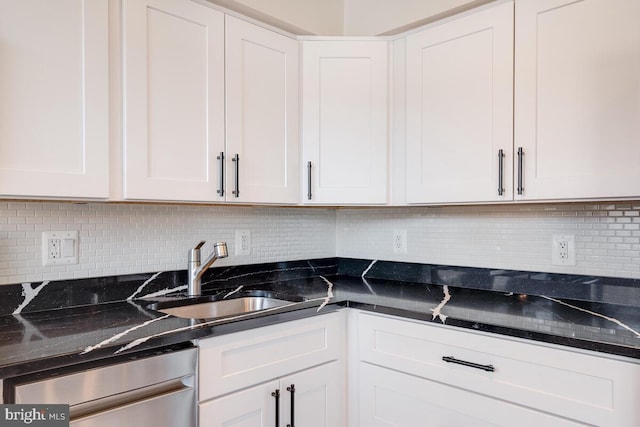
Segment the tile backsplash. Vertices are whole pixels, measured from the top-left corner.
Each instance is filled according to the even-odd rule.
[[[216,262],[216,266],[248,264],[331,257],[342,257],[549,272],[640,278],[640,202],[590,204],[586,203],[377,208],[366,209],[346,208],[340,209],[161,205],[0,201],[0,284],[94,277],[185,269],[188,250],[201,240],[208,240],[202,254],[208,254],[214,241],[228,241],[230,257]],[[41,236],[43,231],[61,231],[78,229],[80,237],[80,258],[78,265],[42,267]],[[571,234],[576,236],[577,265],[572,267],[551,266],[552,234]],[[251,256],[235,256],[235,232],[238,228],[251,231]],[[407,254],[394,254],[392,248],[394,230],[407,230]]]
[[[101,204],[97,203],[80,204],[44,202],[12,202],[0,201],[0,284],[93,277],[186,269],[188,250],[201,240],[207,240],[202,256],[208,255],[215,241],[227,241],[230,257],[216,261],[215,266],[234,265],[329,257],[335,256],[335,211],[322,209],[249,207]],[[66,266],[42,266],[42,231],[61,231],[78,230],[80,243],[79,264]],[[235,256],[235,232],[238,228],[251,231],[251,256]]]
[[[370,210],[356,209],[342,209],[337,211],[337,256],[410,262],[479,267],[634,278],[640,278],[640,202],[592,204],[581,203],[424,207],[384,208]],[[576,235],[576,266],[555,266],[551,264],[552,234],[565,234]],[[407,230],[407,254],[394,254],[392,244],[394,230]]]

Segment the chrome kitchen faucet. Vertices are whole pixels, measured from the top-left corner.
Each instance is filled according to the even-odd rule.
[[[226,258],[228,254],[226,242],[218,242],[214,244],[213,253],[201,264],[200,248],[205,244],[205,241],[200,241],[193,249],[189,250],[188,261],[188,296],[197,296],[201,295],[201,278],[205,271],[219,258]]]

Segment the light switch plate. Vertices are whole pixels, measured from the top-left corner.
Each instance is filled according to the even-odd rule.
[[[79,250],[78,231],[51,231],[42,233],[42,266],[59,265],[63,265],[78,264]]]

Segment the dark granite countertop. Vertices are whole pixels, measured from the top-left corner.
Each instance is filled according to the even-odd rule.
[[[350,268],[336,269],[335,261],[327,260],[318,265],[282,264],[269,266],[268,274],[256,267],[251,271],[229,273],[233,268],[214,273],[204,287],[206,297],[227,298],[259,291],[268,291],[280,296],[302,301],[257,313],[214,320],[193,320],[177,318],[154,310],[154,303],[170,304],[183,298],[172,293],[182,291],[182,286],[141,293],[142,286],[136,285],[136,298],[53,310],[47,309],[0,315],[0,379],[41,370],[161,347],[199,338],[224,334],[316,315],[344,307],[348,307],[481,331],[640,359],[640,311],[636,305],[562,299],[552,296],[517,293],[507,290],[491,290],[379,278],[389,273],[367,275],[374,263],[359,262],[356,268],[367,267],[358,274],[343,274]],[[157,274],[145,277],[144,286],[156,278]]]

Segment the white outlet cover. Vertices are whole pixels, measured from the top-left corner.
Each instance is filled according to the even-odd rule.
[[[407,230],[394,230],[393,237],[392,247],[393,249],[393,253],[398,254],[407,254]]]
[[[78,264],[79,258],[79,248],[78,231],[51,231],[42,233],[42,266],[59,265],[65,265]],[[50,246],[56,246],[56,257],[50,256],[49,252]]]
[[[575,235],[566,235],[554,234],[552,237],[552,265],[561,266],[576,266],[576,252]],[[563,244],[566,244],[566,252],[562,250]]]
[[[251,235],[250,230],[242,229],[240,230],[236,230],[236,248],[235,252],[237,256],[246,256],[251,254]]]

